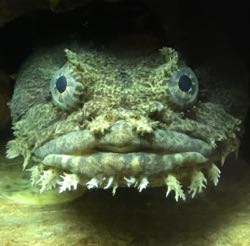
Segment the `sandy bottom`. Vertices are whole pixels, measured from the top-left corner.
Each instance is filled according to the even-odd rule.
[[[171,198],[165,199],[166,188],[150,189],[140,193],[134,190],[118,189],[117,194],[113,197],[110,191],[87,191],[84,195],[73,201],[61,204],[52,204],[56,201],[67,201],[71,198],[54,196],[53,201],[53,194],[45,194],[40,197],[36,190],[30,187],[26,174],[21,169],[19,160],[11,161],[5,159],[2,152],[0,159],[0,246],[29,245],[34,246],[38,245],[93,246],[123,246],[127,245],[138,246],[250,246],[250,166],[243,161],[234,161],[226,164],[218,188],[210,187],[201,195],[190,201],[177,203]]]

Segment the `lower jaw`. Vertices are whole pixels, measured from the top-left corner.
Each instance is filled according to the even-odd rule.
[[[114,195],[118,187],[134,187],[141,191],[148,187],[152,187],[167,186],[167,196],[172,190],[175,195],[175,200],[186,200],[186,193],[193,197],[198,193],[202,192],[207,184],[207,180],[211,180],[214,185],[217,185],[221,171],[209,160],[201,154],[196,152],[190,152],[171,154],[161,154],[140,152],[124,153],[102,152],[97,152],[88,155],[80,156],[51,154],[46,156],[42,162],[43,166],[43,170],[52,170],[57,174],[56,178],[61,177],[62,181],[58,181],[54,184],[59,184],[59,191],[74,190],[80,185],[85,186],[89,189],[96,188],[101,188],[106,189],[111,188]],[[42,170],[40,180],[46,180],[41,177],[49,174]],[[47,188],[40,182],[42,192]],[[36,172],[37,165],[32,171]]]
[[[104,176],[102,177],[117,176],[152,176],[173,171],[176,170],[185,168],[186,169],[200,168],[209,163],[209,160],[201,154],[197,152],[189,152],[170,154],[165,154],[142,152],[119,153],[109,152],[94,152],[96,153],[87,154],[79,156],[73,155],[55,154],[51,154],[45,157],[41,162],[45,165],[60,169],[84,176],[89,177]]]

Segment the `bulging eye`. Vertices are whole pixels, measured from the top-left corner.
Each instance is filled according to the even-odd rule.
[[[67,86],[67,79],[66,77],[62,75],[61,77],[60,75],[60,77],[56,79],[56,89],[61,93],[62,93],[66,90]]]
[[[174,72],[172,76],[167,82],[167,87],[169,91],[170,95],[170,99],[175,103],[180,106],[183,106],[188,105],[192,103],[196,100],[199,88],[199,83],[197,78],[193,71],[188,67],[187,66],[183,66],[178,69],[178,70]]]
[[[80,101],[81,95],[83,94],[84,90],[84,86],[79,82],[80,78],[69,69],[68,66],[64,66],[59,70],[55,73],[51,80],[50,88],[52,96],[53,102],[55,105],[63,109],[68,109],[72,108],[77,105]]]

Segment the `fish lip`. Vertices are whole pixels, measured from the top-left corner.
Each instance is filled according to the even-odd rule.
[[[166,129],[159,129],[154,131],[149,139],[138,136],[133,136],[122,142],[116,142],[116,133],[112,132],[105,135],[104,137],[98,138],[89,130],[85,130],[70,132],[48,141],[36,149],[33,153],[35,158],[42,160],[47,156],[51,154],[78,155],[82,155],[86,153],[105,152],[123,153],[138,152],[143,151],[161,154],[162,153],[169,153],[196,152],[201,153],[203,156],[208,157],[212,155],[216,151],[213,147],[204,141],[199,139],[193,138],[185,134]]]
[[[107,133],[104,137],[96,138],[90,130],[82,130],[65,134],[49,141],[42,146],[35,150],[34,155],[36,159],[45,165],[53,168],[57,168],[74,173],[90,177],[101,175],[107,176],[114,175],[114,176],[122,174],[125,176],[130,175],[153,175],[168,171],[181,167],[191,166],[205,164],[209,161],[212,153],[214,153],[214,149],[204,141],[193,138],[185,134],[168,130],[157,130],[151,135],[150,140],[136,135],[129,138],[125,138],[126,141],[120,142],[115,138],[115,132]]]
[[[209,162],[209,160],[201,154],[197,152],[189,152],[169,154],[165,154],[141,152],[116,153],[114,152],[96,152],[91,154],[82,156],[58,154],[49,154],[41,161],[44,165],[78,174],[89,177],[100,176],[138,176],[145,175],[147,176],[158,175],[162,173],[175,170],[184,167],[203,166]]]

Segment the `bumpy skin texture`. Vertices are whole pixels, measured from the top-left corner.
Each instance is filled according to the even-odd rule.
[[[20,155],[24,157],[24,168],[32,158],[37,164],[30,169],[32,184],[41,185],[41,191],[49,190],[58,186],[60,191],[75,189],[81,184],[90,188],[113,188],[113,195],[119,186],[137,187],[139,192],[148,186],[158,186],[167,185],[167,196],[172,190],[176,200],[185,199],[188,193],[192,198],[205,187],[209,178],[216,186],[220,175],[218,167],[228,154],[237,150],[239,145],[238,137],[241,121],[225,111],[222,105],[210,102],[208,98],[199,100],[199,94],[192,103],[178,105],[171,90],[173,75],[185,66],[174,49],[166,48],[141,55],[124,55],[108,50],[99,50],[77,45],[64,44],[38,51],[26,62],[19,74],[11,104],[11,108],[15,138],[8,143],[7,157],[12,158]],[[73,94],[66,92],[49,95],[54,88],[55,83],[50,86],[51,80],[56,81],[64,73],[69,83],[73,83]],[[186,93],[179,90],[177,81],[175,93]]]

